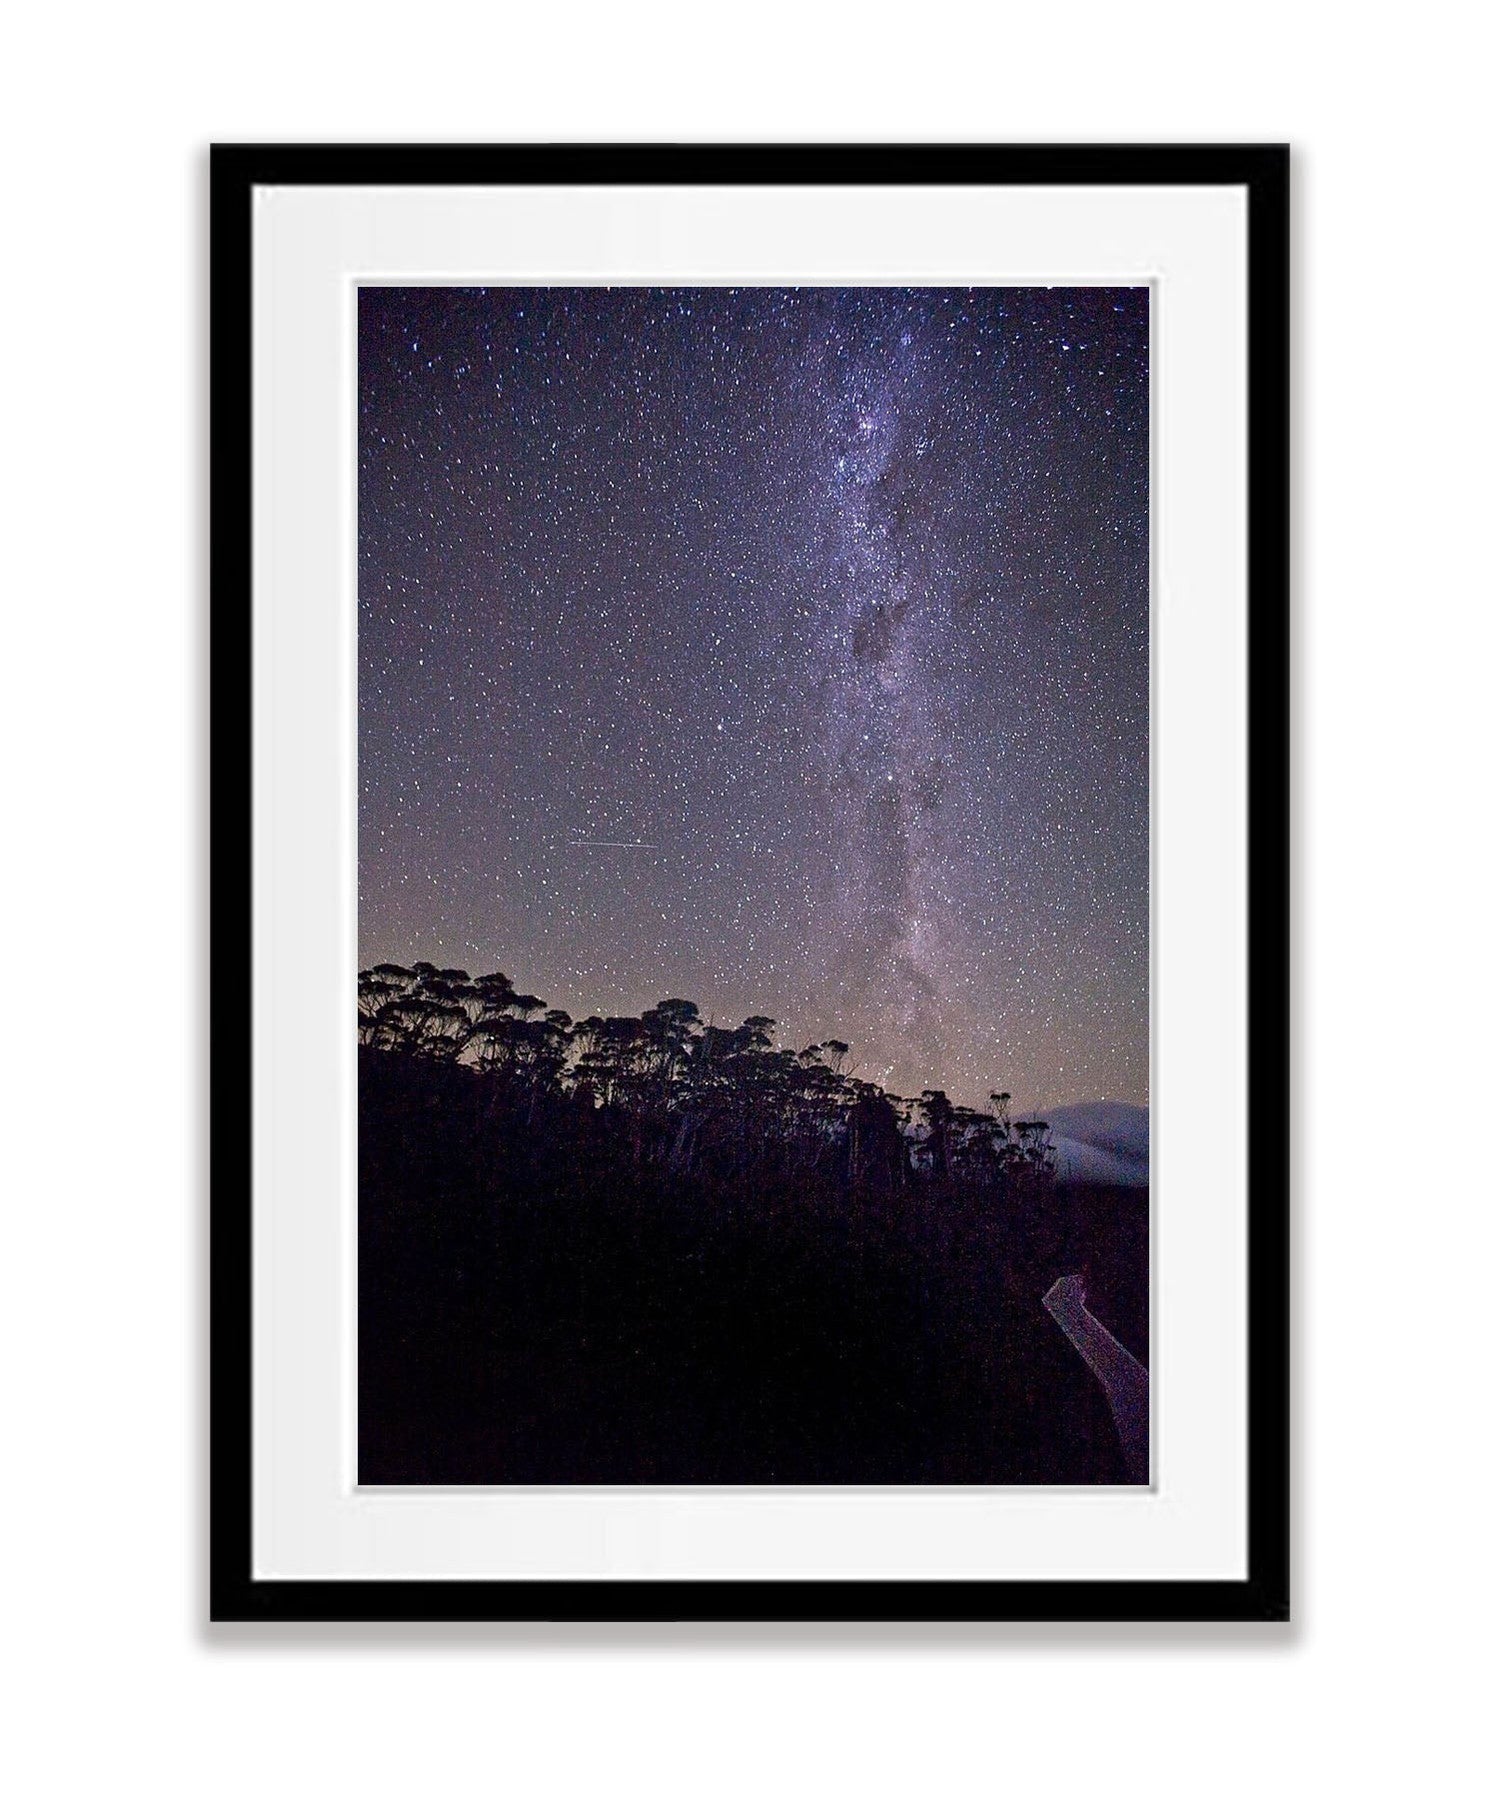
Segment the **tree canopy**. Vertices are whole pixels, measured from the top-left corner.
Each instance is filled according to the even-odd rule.
[[[985,1111],[955,1103],[939,1088],[909,1099],[855,1075],[847,1042],[831,1037],[795,1050],[776,1045],[776,1020],[754,1014],[732,1028],[705,1022],[694,1001],[667,997],[638,1016],[591,1016],[575,1021],[498,972],[480,976],[418,960],[409,967],[381,963],[359,974],[359,1038],[364,1049],[421,1064],[469,1070],[490,1085],[495,1103],[520,1103],[534,1117],[539,1102],[561,1100],[606,1114],[627,1131],[637,1159],[657,1159],[681,1174],[700,1166],[734,1170],[765,1162],[884,1191],[932,1183],[1001,1191],[1051,1180],[1052,1156],[1043,1125],[1010,1119],[1008,1093],[995,1092]]]

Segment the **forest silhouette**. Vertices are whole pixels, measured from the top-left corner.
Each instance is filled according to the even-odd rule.
[[[756,1015],[731,1028],[704,1021],[692,1001],[667,998],[639,1016],[572,1018],[498,975],[380,963],[359,975],[359,1476],[364,1483],[1100,1483],[1127,1479],[1107,1401],[1040,1301],[1057,1276],[1082,1271],[1096,1312],[1142,1360],[1148,1335],[1147,1206],[1142,1193],[1058,1182],[1044,1123],[1013,1118],[1005,1092],[977,1111],[934,1089],[908,1099],[855,1075],[847,1043],[831,1038],[795,1051],[775,1045],[775,1021]]]

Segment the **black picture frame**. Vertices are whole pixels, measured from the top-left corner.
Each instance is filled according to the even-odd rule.
[[[232,145],[211,150],[211,486],[212,892],[210,1614],[214,1621],[1147,1621],[1278,1621],[1290,1617],[1288,1042],[1289,151],[1284,145],[718,146]],[[981,184],[1237,186],[1247,194],[1248,270],[1247,468],[1248,568],[1248,1080],[1249,1090],[1247,1576],[1242,1580],[585,1580],[546,1582],[400,1579],[258,1580],[252,1570],[252,1416],[251,1047],[241,1005],[251,933],[251,457],[252,203],[257,187],[294,185],[687,184]]]

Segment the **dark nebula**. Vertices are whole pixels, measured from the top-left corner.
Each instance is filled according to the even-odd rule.
[[[360,333],[360,959],[498,969],[572,1015],[641,1010],[679,994],[720,1024],[768,1013],[790,1046],[835,1035],[851,1044],[858,1074],[906,1094],[938,1086],[971,1103],[1002,1086],[1023,1106],[1102,1096],[1148,1102],[1148,291],[1143,289],[578,290],[364,289]]]

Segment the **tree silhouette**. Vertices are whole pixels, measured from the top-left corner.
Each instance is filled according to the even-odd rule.
[[[906,1098],[852,1072],[850,1044],[832,1035],[797,1050],[777,1045],[775,1020],[755,1013],[736,1025],[706,1023],[692,1000],[669,996],[636,1015],[569,1017],[508,977],[420,963],[382,963],[359,973],[361,1480],[1093,1480],[1121,1478],[1111,1418],[1095,1383],[1038,1303],[1058,1274],[1082,1265],[1113,1334],[1144,1354],[1145,1253],[1118,1196],[1059,1198],[1045,1125],[1010,1119],[1009,1095],[997,1090],[980,1112],[936,1087]]]
[[[1044,1131],[1032,1123],[1011,1124],[1006,1093],[992,1093],[987,1114],[954,1104],[942,1089],[928,1089],[911,1101],[847,1072],[850,1045],[831,1037],[794,1052],[775,1045],[775,1020],[755,1013],[736,1027],[705,1025],[696,1004],[679,996],[662,1000],[638,1017],[593,1015],[576,1022],[498,971],[473,978],[464,970],[418,961],[409,968],[384,962],[359,973],[358,1030],[360,1047],[426,1063],[460,1065],[511,1092],[534,1118],[539,1095],[566,1097],[609,1114],[626,1133],[635,1161],[659,1156],[679,1172],[709,1160],[742,1173],[754,1168],[833,1175],[887,1197],[919,1177],[1000,1191],[1021,1181],[1044,1184],[1052,1175],[1052,1155]]]

